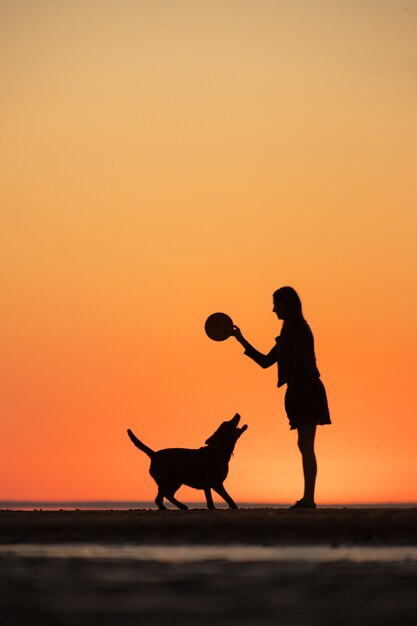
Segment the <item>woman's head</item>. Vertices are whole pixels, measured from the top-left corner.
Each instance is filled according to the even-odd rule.
[[[278,318],[286,321],[287,320],[303,319],[302,307],[300,299],[296,291],[292,287],[286,286],[275,291],[273,295],[273,311],[277,314]]]

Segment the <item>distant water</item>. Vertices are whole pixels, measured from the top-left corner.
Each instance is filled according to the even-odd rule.
[[[118,510],[147,509],[158,509],[154,501],[0,501],[0,509],[19,510]],[[238,502],[239,508],[287,508],[290,504],[272,504],[256,503]],[[202,501],[200,502],[185,502],[189,508],[206,509],[207,507],[206,503]],[[227,509],[228,505],[224,502],[215,502],[215,506],[220,509]],[[178,510],[175,506],[166,501],[165,506],[174,510]]]
[[[158,509],[153,501],[25,501],[23,500],[19,501],[5,500],[0,502],[0,510],[113,510],[150,509]],[[417,503],[411,502],[409,503],[354,503],[332,504],[320,503],[319,508],[392,508],[406,508],[417,507]],[[238,502],[239,508],[262,508],[285,509],[289,507],[292,503],[270,503]],[[207,507],[205,502],[186,502],[188,508],[206,509]],[[215,502],[215,506],[220,509],[227,509],[228,505],[223,502]],[[176,510],[176,506],[166,503],[168,508]]]

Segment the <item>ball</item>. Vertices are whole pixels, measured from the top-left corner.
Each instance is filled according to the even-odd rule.
[[[221,312],[217,312],[210,315],[207,319],[205,323],[205,331],[209,338],[215,341],[224,341],[232,335],[233,329],[233,322],[231,318],[226,314]]]

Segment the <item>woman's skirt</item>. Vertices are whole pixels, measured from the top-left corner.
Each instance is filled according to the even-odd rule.
[[[296,429],[301,426],[308,425],[322,425],[331,423],[325,387],[319,377],[314,377],[288,386],[285,395],[285,408],[290,424],[290,429]]]

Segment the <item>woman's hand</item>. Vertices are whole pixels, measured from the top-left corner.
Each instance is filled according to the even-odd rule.
[[[241,332],[239,327],[235,325],[233,327],[232,334],[235,338],[245,349],[245,350],[249,349],[253,349],[251,345],[244,337]]]
[[[244,338],[241,332],[239,327],[235,325],[233,325],[232,337],[233,335],[239,343],[242,343],[244,340]]]

